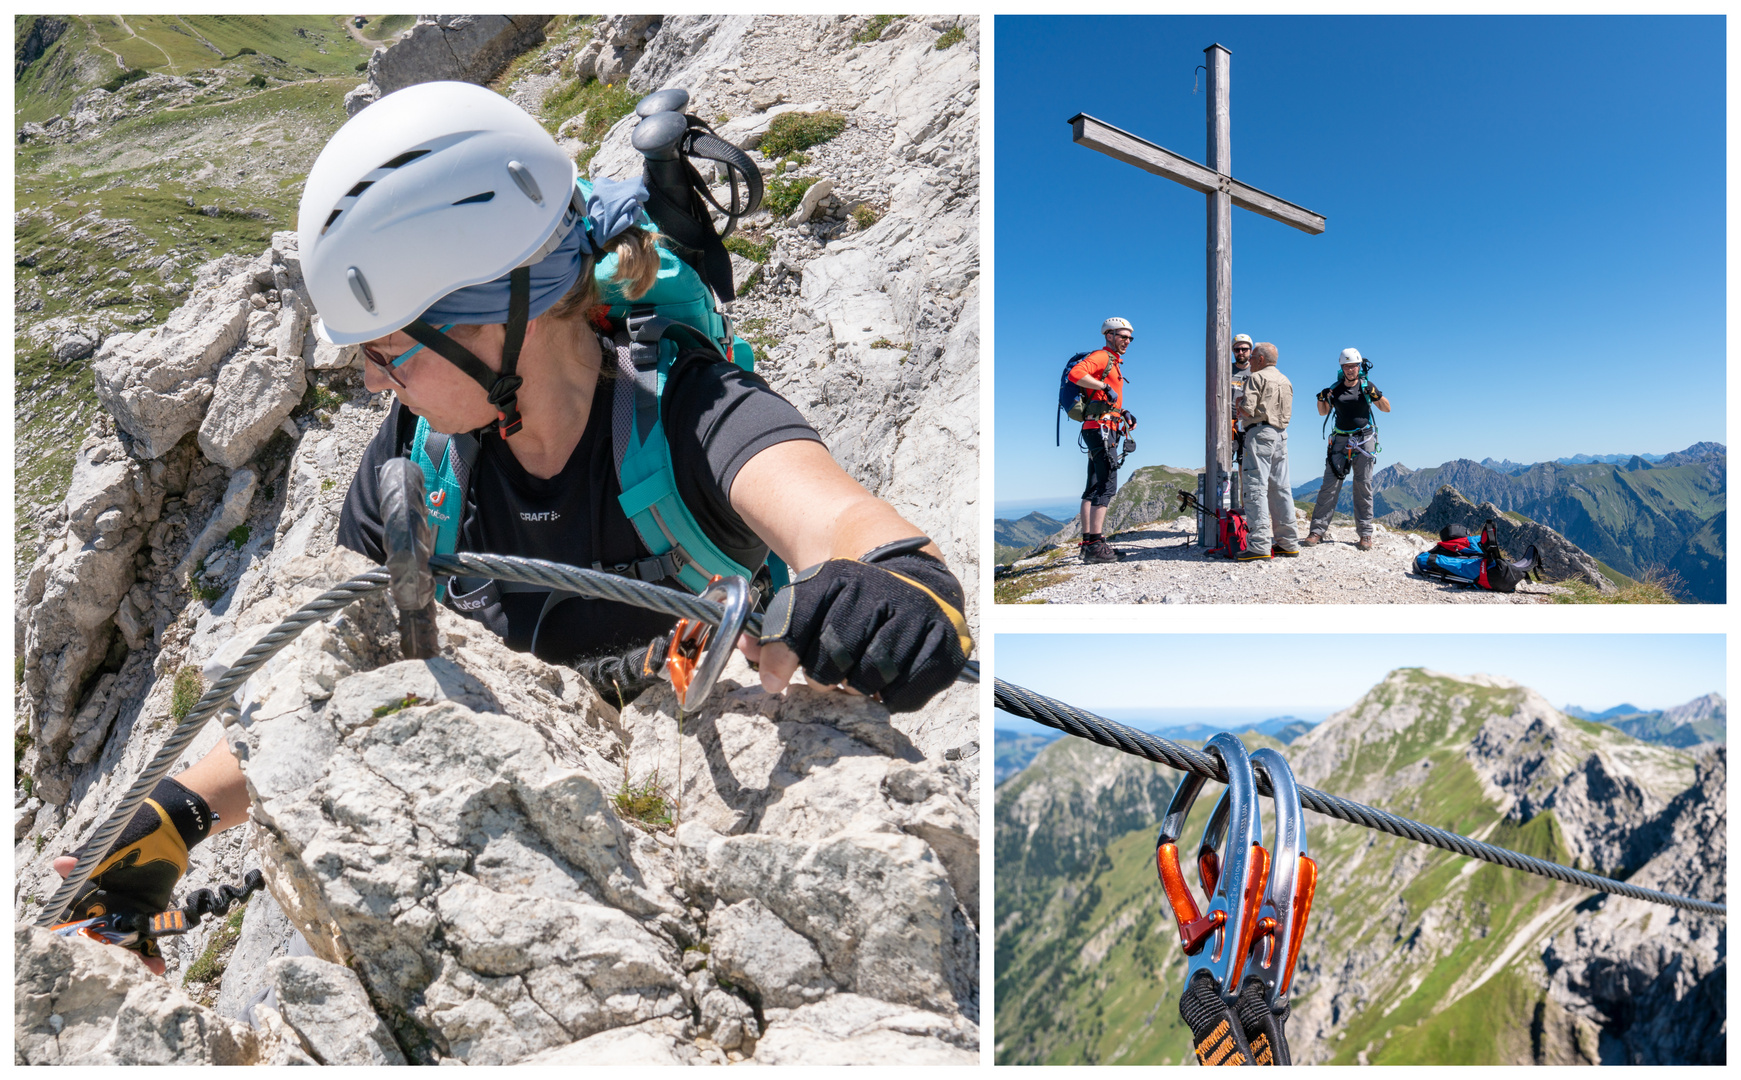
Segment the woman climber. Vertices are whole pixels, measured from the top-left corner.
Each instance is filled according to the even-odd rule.
[[[770,553],[799,572],[773,596],[759,639],[746,634],[737,642],[771,694],[783,691],[801,666],[810,682],[876,696],[893,711],[915,710],[954,681],[971,651],[962,590],[934,543],[844,472],[797,409],[733,359],[731,333],[660,334],[661,288],[693,273],[642,212],[650,197],[644,181],[587,183],[537,120],[492,91],[464,83],[425,83],[387,95],[346,123],[324,148],[307,179],[298,222],[301,267],[323,341],[362,347],[367,388],[396,398],[358,467],[343,506],[337,542],[377,560],[384,558],[376,469],[395,456],[412,456],[430,477],[459,475],[457,492],[431,485],[431,518],[443,518],[457,550],[539,558],[694,589],[697,570],[755,576]],[[164,911],[195,843],[248,819],[242,771],[222,741],[204,760],[158,785],[74,901],[65,918]],[[670,632],[672,617],[613,602],[453,577],[443,584],[446,603],[498,633],[511,647],[600,676],[586,664]],[[149,938],[134,946],[159,973],[165,967]],[[666,444],[668,458],[645,449],[654,438]],[[664,490],[662,503],[641,497],[648,486]],[[76,861],[65,855],[54,864],[64,877]]]

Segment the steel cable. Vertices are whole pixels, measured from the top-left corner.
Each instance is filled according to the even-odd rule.
[[[680,618],[697,619],[718,626],[723,606],[695,595],[622,576],[538,559],[481,553],[457,553],[431,556],[430,569],[439,574],[519,582],[647,608]],[[976,684],[979,680],[979,663],[969,660],[957,680]],[[752,635],[761,633],[761,615],[752,611],[745,626]]]
[[[1327,816],[1462,855],[1597,891],[1707,914],[1726,915],[1726,904],[1673,895],[1588,873],[1478,841],[1302,785],[1298,786],[1302,805]],[[993,681],[995,707],[1081,738],[1225,784],[1226,772],[1214,756],[1097,716],[997,678]],[[1266,796],[1273,794],[1267,777],[1260,771],[1256,778],[1259,791]]]
[[[353,601],[389,585],[388,570],[378,567],[322,594],[282,621],[249,650],[209,688],[190,712],[177,725],[125,794],[106,822],[82,846],[76,866],[46,903],[35,924],[46,927],[56,923],[140,806],[212,716],[220,712],[246,680],[308,626],[348,606]],[[468,553],[432,556],[430,564],[432,572],[523,582],[650,609],[676,617],[694,619],[718,626],[724,606],[694,595],[619,576],[537,559]],[[978,683],[978,664],[971,661],[958,677],[962,681]],[[752,612],[746,627],[752,634],[760,632],[760,616]]]

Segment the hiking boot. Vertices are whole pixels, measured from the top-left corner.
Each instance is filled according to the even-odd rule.
[[[1318,534],[1309,534],[1301,543],[1301,547],[1311,547],[1325,542],[1325,536]]]
[[[1362,551],[1368,551],[1373,550],[1374,542],[1372,537],[1361,537],[1356,544],[1357,548]]]
[[[1081,557],[1085,563],[1095,564],[1117,562],[1121,558],[1120,554],[1103,539],[1081,547]]]
[[[1266,560],[1272,557],[1270,552],[1266,551],[1262,552],[1258,552],[1253,550],[1247,550],[1239,555],[1236,561],[1240,562]]]
[[[1300,551],[1296,549],[1292,550],[1288,549],[1272,549],[1272,555],[1276,557],[1299,557]]]

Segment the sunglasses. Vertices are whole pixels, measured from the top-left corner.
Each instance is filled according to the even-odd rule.
[[[370,362],[381,368],[390,381],[400,388],[405,388],[406,384],[397,376],[395,369],[424,347],[422,343],[416,343],[410,348],[394,356],[389,356],[379,351],[377,346],[366,342],[362,347],[365,358]],[[439,331],[444,333],[457,324],[450,323],[440,327]]]
[[[1112,336],[1118,339],[1127,341],[1132,340],[1132,335],[1128,333],[1112,334]]]

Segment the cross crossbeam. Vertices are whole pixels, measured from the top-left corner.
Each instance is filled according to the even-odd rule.
[[[1070,119],[1074,142],[1206,194],[1220,190],[1229,194],[1234,205],[1255,212],[1312,235],[1323,234],[1327,222],[1323,216],[1239,181],[1084,113],[1080,113]]]

